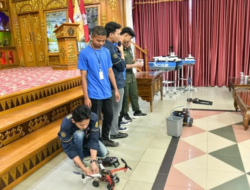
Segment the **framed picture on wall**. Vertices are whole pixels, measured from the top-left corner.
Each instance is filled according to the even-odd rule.
[[[47,52],[50,53],[57,53],[59,52],[57,39],[54,32],[53,31],[62,24],[66,22],[67,22],[68,17],[67,12],[67,10],[57,10],[53,11],[49,11],[45,12],[46,27],[47,39]]]
[[[100,5],[88,5],[85,7],[86,11],[87,19],[89,31],[89,35],[91,35],[94,27],[99,25],[101,24],[100,21],[100,16],[101,18],[100,11]]]

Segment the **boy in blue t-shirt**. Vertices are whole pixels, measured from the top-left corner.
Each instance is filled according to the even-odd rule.
[[[103,113],[102,136],[101,140],[105,146],[110,146],[115,147],[119,145],[119,143],[109,139],[109,136],[113,115],[111,87],[110,81],[115,91],[116,102],[120,101],[120,96],[117,87],[113,71],[110,53],[106,48],[102,47],[104,45],[106,38],[106,30],[101,26],[96,26],[93,30],[92,36],[91,37],[93,42],[89,45],[79,53],[78,67],[81,71],[83,92],[84,94],[84,104],[91,108],[91,111],[97,114],[99,120],[101,111]]]

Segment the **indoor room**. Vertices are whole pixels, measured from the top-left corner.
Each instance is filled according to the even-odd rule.
[[[250,110],[250,0],[0,0],[0,165],[0,190],[165,190],[250,190],[250,132],[249,128]]]

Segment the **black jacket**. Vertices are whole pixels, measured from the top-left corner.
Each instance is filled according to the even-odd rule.
[[[118,56],[117,48],[115,48],[111,41],[106,40],[104,47],[108,49],[110,51],[112,63],[113,64],[112,68],[115,76],[117,87],[118,89],[123,88],[124,88],[125,84],[124,76],[123,72],[125,71],[126,67],[125,60],[120,58],[119,54]],[[112,85],[111,84],[112,89],[114,89]]]

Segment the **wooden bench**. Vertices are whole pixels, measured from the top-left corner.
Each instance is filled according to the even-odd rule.
[[[234,106],[236,110],[236,111],[240,108],[241,111],[243,115],[243,125],[245,130],[249,129],[248,124],[250,116],[250,88],[237,88],[239,89],[235,89],[234,92],[233,96],[234,98]]]
[[[60,142],[57,136],[60,126],[62,119],[59,119],[54,122],[12,143],[7,146],[0,149],[0,189],[3,190],[11,189],[15,186],[33,173],[52,159],[56,156],[62,151]]]
[[[81,86],[74,88],[47,97],[6,111],[0,113],[0,124],[1,122],[0,131],[0,148],[16,140],[21,138],[26,135],[31,133],[36,130],[72,112],[76,106],[82,104],[83,100],[83,94]]]

